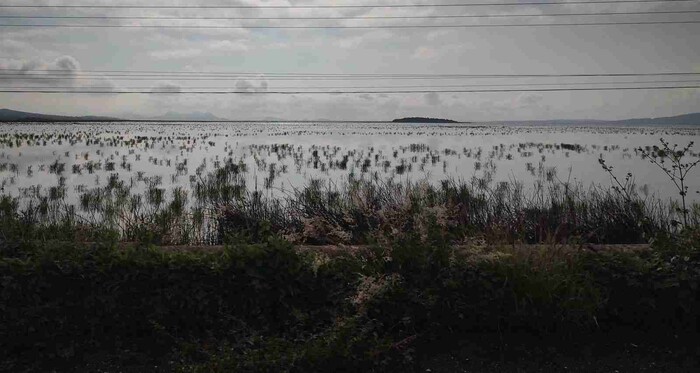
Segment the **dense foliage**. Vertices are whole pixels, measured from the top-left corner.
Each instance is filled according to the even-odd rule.
[[[147,248],[120,249],[109,245],[83,246],[56,242],[3,244],[0,262],[0,347],[1,370],[22,371],[70,370],[94,365],[96,355],[102,364],[150,366],[166,371],[332,371],[341,367],[347,371],[414,369],[422,347],[434,341],[459,340],[471,335],[524,333],[549,338],[575,339],[598,334],[644,332],[659,336],[674,335],[682,341],[697,338],[700,309],[700,240],[695,232],[657,239],[651,251],[597,253],[551,245],[525,251],[512,246],[498,248],[476,244],[458,247],[451,245],[434,223],[425,235],[408,235],[357,254],[330,255],[319,252],[298,253],[285,241],[269,237],[264,244],[232,244],[221,250],[190,252]]]
[[[686,173],[697,164],[680,161],[689,147],[678,150],[665,144],[647,155],[677,184],[682,201],[668,205],[638,196],[629,174],[623,183],[604,160],[599,161],[614,182],[612,189],[590,188],[551,180],[528,195],[518,183],[491,184],[491,180],[447,181],[434,185],[351,179],[340,189],[315,182],[283,199],[267,197],[246,188],[241,164],[229,163],[196,182],[191,203],[180,188],[169,198],[156,184],[136,195],[116,176],[106,186],[81,194],[79,209],[62,201],[60,188],[23,206],[15,198],[0,195],[0,371],[326,372],[419,371],[423,360],[438,346],[453,348],[467,339],[497,340],[500,348],[524,335],[535,339],[536,349],[549,343],[569,345],[584,341],[608,341],[614,337],[678,347],[678,354],[697,357],[700,328],[700,206],[686,202]],[[327,250],[322,246],[294,246],[298,244],[364,244]],[[161,246],[190,242],[222,243],[226,246]],[[656,158],[673,151],[671,169]],[[601,248],[593,243],[649,243]]]
[[[190,193],[180,188],[168,193],[163,188],[152,186],[142,193],[132,191],[126,182],[114,176],[106,186],[85,192],[76,206],[65,201],[59,188],[52,195],[23,200],[9,196],[0,196],[0,239],[12,240],[43,239],[79,242],[93,242],[106,240],[149,243],[160,245],[219,244],[245,236],[249,241],[262,242],[273,230],[294,244],[364,244],[377,240],[391,240],[405,231],[426,231],[427,223],[434,216],[435,224],[457,245],[478,235],[491,243],[580,243],[644,243],[658,234],[674,233],[680,230],[679,221],[684,219],[689,227],[700,223],[700,205],[693,204],[680,212],[671,204],[626,190],[624,194],[614,189],[598,187],[585,188],[580,184],[545,181],[529,192],[520,183],[497,183],[482,179],[467,181],[445,180],[438,184],[352,179],[340,186],[329,185],[317,180],[287,195],[270,195],[247,188],[242,176],[244,167],[231,163],[203,178]]]

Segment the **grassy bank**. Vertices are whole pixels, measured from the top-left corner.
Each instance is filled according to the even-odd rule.
[[[488,348],[490,341],[502,347],[525,335],[537,339],[537,346],[586,344],[612,337],[630,338],[640,344],[657,342],[680,347],[674,352],[692,354],[699,327],[700,242],[696,231],[655,239],[652,250],[637,252],[592,252],[585,250],[564,250],[555,245],[527,251],[477,244],[454,248],[438,224],[427,224],[429,229],[376,245],[363,256],[341,255],[332,257],[316,252],[297,253],[288,242],[270,236],[262,244],[233,243],[220,252],[165,252],[156,248],[117,249],[108,245],[83,246],[49,241],[40,245],[20,242],[2,245],[0,312],[1,371],[110,370],[205,372],[245,372],[374,371],[419,370],[433,355],[436,343],[453,349],[478,336],[481,348]]]

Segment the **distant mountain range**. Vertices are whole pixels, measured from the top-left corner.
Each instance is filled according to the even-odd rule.
[[[692,113],[670,117],[650,118],[641,118],[622,120],[609,122],[616,125],[634,126],[653,125],[700,125],[700,113]]]
[[[95,116],[65,116],[18,111],[7,109],[0,109],[0,122],[72,122],[105,121],[128,121],[132,120],[141,121],[226,121],[227,119],[220,118],[208,112],[200,112],[184,113],[168,112],[161,116],[152,117],[130,116],[125,116],[124,118]]]
[[[487,122],[497,124],[532,125],[540,125],[544,126],[553,125],[572,125],[576,126],[589,125],[627,126],[669,125],[682,126],[689,126],[700,125],[700,113],[692,113],[675,116],[652,118],[638,118],[619,120],[545,120],[523,121],[501,121]]]
[[[121,118],[98,116],[66,116],[25,112],[6,109],[0,109],[0,122],[71,122],[104,121],[228,121],[228,119],[221,118],[207,112],[198,112],[184,113],[168,112],[161,116],[151,117],[142,117],[127,115]],[[503,121],[481,122],[479,123],[500,124],[527,125],[594,125],[627,126],[665,125],[688,126],[700,125],[700,113],[691,113],[677,116],[653,118],[639,118],[620,120],[551,120],[517,121]],[[461,122],[445,119],[413,117],[392,120],[397,123],[470,123],[468,122]]]
[[[109,121],[116,120],[116,118],[96,116],[65,116],[25,112],[6,109],[0,109],[0,122],[19,121],[44,122],[55,122],[78,121]]]

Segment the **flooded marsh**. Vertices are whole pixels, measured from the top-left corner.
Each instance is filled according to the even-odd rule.
[[[663,198],[676,197],[664,176],[649,166],[636,149],[656,146],[660,137],[681,145],[700,139],[700,129],[667,128],[549,127],[530,127],[487,125],[352,123],[253,123],[187,124],[177,123],[21,124],[0,125],[0,183],[3,193],[20,197],[45,192],[54,186],[63,186],[69,200],[76,201],[76,195],[92,188],[102,186],[117,178],[137,188],[155,184],[168,191],[178,187],[188,189],[203,175],[229,162],[244,164],[247,171],[245,177],[248,186],[273,193],[302,187],[312,180],[323,180],[335,183],[343,182],[349,177],[439,182],[445,179],[468,179],[486,176],[494,181],[518,181],[529,187],[542,177],[582,182],[586,184],[609,184],[609,176],[599,167],[598,160],[601,156],[622,175],[632,172],[636,184],[644,194],[655,194]],[[698,188],[699,175],[690,184]]]
[[[602,159],[615,177],[627,180],[627,186],[644,208],[625,217],[631,225],[638,214],[653,215],[654,224],[662,226],[676,220],[678,192],[664,174],[642,157],[663,138],[671,144],[685,145],[700,138],[700,130],[693,128],[644,127],[634,128],[549,126],[545,127],[460,124],[309,123],[112,123],[11,123],[0,126],[0,186],[7,215],[24,216],[29,222],[47,226],[68,224],[79,231],[112,230],[123,240],[157,239],[164,243],[219,243],[230,232],[244,226],[246,233],[260,234],[268,224],[295,242],[359,242],[363,234],[380,229],[382,224],[400,224],[388,217],[412,205],[412,211],[444,209],[446,225],[489,227],[502,225],[510,240],[540,241],[558,232],[558,219],[569,218],[550,211],[560,203],[569,204],[571,210],[584,213],[592,228],[601,217],[589,211],[605,211],[606,204],[633,205],[629,196],[617,196],[610,190],[614,180],[600,165]],[[546,228],[522,223],[532,209],[548,210]],[[695,212],[700,175],[691,173],[686,181],[690,205]],[[693,163],[699,156],[692,147],[684,157]],[[640,241],[643,234],[637,231],[631,241]]]

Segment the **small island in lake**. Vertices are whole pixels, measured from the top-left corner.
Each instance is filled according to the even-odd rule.
[[[407,117],[405,118],[395,119],[391,122],[398,123],[462,123],[460,122],[448,119],[433,118],[423,117]]]

